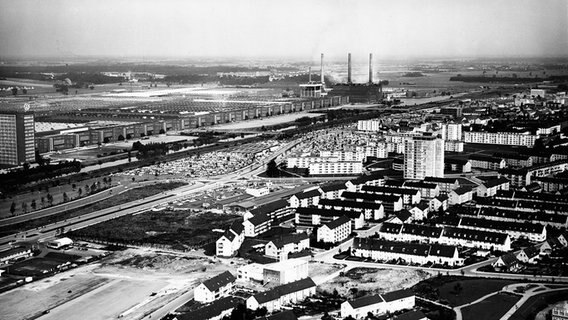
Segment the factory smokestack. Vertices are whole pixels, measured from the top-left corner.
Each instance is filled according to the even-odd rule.
[[[347,83],[352,83],[352,79],[351,66],[351,53],[348,53],[348,74]]]
[[[308,71],[309,73],[309,82],[308,80],[309,84],[312,80],[311,79],[311,68],[310,66]]]
[[[324,55],[325,54],[321,53],[321,71],[320,69],[321,75],[321,83],[324,84]]]
[[[369,56],[369,84],[372,84],[373,82],[373,75],[372,58],[372,53],[370,53]]]

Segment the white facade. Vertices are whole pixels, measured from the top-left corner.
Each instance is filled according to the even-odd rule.
[[[268,284],[277,285],[281,285],[297,281],[303,279],[308,278],[308,261],[301,259],[291,259],[275,263],[264,265],[263,272],[263,281],[264,285]]]
[[[317,229],[317,241],[320,242],[333,243],[337,243],[346,239],[351,233],[351,222],[348,218],[342,221],[342,223],[338,225],[334,224],[333,226],[329,226],[329,224],[326,224]]]
[[[287,260],[288,258],[288,254],[292,253],[299,252],[308,248],[309,248],[309,238],[305,238],[300,240],[282,244],[277,243],[270,241],[265,247],[265,255],[271,257],[276,258],[280,261]]]
[[[462,124],[460,123],[450,123],[442,125],[445,127],[445,136],[443,136],[443,139],[449,141],[457,141],[462,140]]]
[[[341,162],[331,162],[313,163],[309,165],[309,175],[321,175],[344,174],[361,174],[363,170],[363,165],[361,161],[345,161]]]
[[[416,179],[421,180],[427,177],[444,177],[444,141],[441,139],[429,136],[422,136],[420,137],[415,137],[411,140],[406,141],[405,145],[404,166],[404,179]]]
[[[362,131],[380,131],[381,124],[381,120],[377,119],[373,119],[371,120],[359,120],[357,126],[357,130]]]
[[[465,131],[463,134],[464,138],[464,142],[468,143],[491,144],[514,145],[532,147],[535,141],[538,137],[537,135],[531,135],[527,133],[503,132],[492,133],[488,132],[475,132]]]

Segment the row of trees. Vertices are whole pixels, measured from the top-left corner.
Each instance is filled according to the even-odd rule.
[[[1,187],[4,192],[14,188],[14,186],[18,186],[46,179],[49,179],[67,174],[80,172],[81,168],[81,162],[75,161],[65,162],[52,165],[47,165],[31,168],[28,165],[21,169],[11,171],[7,173],[0,175],[0,181],[3,182]]]
[[[72,184],[72,190],[77,193],[75,198],[70,197],[67,192],[63,192],[62,197],[62,201],[58,203],[65,203],[76,198],[89,195],[108,188],[111,186],[112,181],[111,177],[104,177],[102,185],[100,181],[95,181],[91,184],[85,184],[84,188],[79,187],[75,184]],[[38,202],[34,198],[29,204],[26,202],[22,202],[20,206],[22,213],[25,213],[54,205],[54,197],[49,193],[46,195],[40,197]],[[10,212],[13,216],[18,208],[17,204],[13,201],[10,207]]]

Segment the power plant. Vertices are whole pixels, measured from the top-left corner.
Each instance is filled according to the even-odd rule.
[[[352,78],[352,68],[351,53],[348,53],[348,68],[347,83],[336,83],[331,86],[329,93],[332,96],[349,96],[350,102],[367,103],[378,103],[382,101],[383,96],[381,83],[373,83],[373,57],[371,52],[369,55],[368,83],[353,83]]]
[[[383,96],[381,83],[373,83],[373,57],[371,52],[369,55],[368,83],[353,83],[352,78],[352,68],[351,53],[348,53],[348,58],[347,83],[336,83],[326,87],[324,76],[324,55],[322,52],[320,60],[320,73],[321,79],[319,82],[315,81],[311,81],[311,67],[309,73],[310,74],[308,83],[304,84],[300,84],[300,97],[311,97],[315,98],[328,95],[333,96],[349,96],[349,102],[370,103],[378,103],[382,101]]]

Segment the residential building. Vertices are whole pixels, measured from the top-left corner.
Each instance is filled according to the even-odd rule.
[[[495,157],[477,154],[469,155],[469,159],[472,168],[482,169],[495,171],[506,167],[507,163],[504,159]]]
[[[271,221],[270,217],[266,214],[260,213],[247,220],[244,220],[243,224],[244,230],[244,235],[247,237],[255,237],[262,233],[263,233],[269,230],[271,225]]]
[[[216,242],[216,255],[222,257],[231,257],[235,255],[241,246],[244,241],[245,235],[243,224],[241,221],[235,221],[230,227]]]
[[[315,188],[317,189],[313,189],[302,191],[304,192],[297,193],[291,196],[289,201],[292,208],[307,207],[317,205],[321,195],[319,188]]]
[[[34,118],[34,114],[30,112],[13,112],[1,111],[0,116],[0,165],[17,166],[26,162],[30,163],[35,161],[35,142],[34,137],[35,131]]]
[[[452,190],[457,189],[460,185],[459,186],[459,181],[455,178],[450,178],[430,177],[426,177],[423,182],[436,184],[439,186],[441,195],[442,194],[449,194]]]
[[[174,320],[219,320],[225,317],[230,315],[233,309],[239,304],[243,303],[245,301],[243,299],[235,297],[224,297],[211,303],[194,310],[188,312],[183,314],[175,315]]]
[[[463,204],[472,200],[473,198],[473,190],[471,187],[463,186],[451,191],[449,194],[449,205]]]
[[[486,181],[477,187],[477,197],[488,197],[496,195],[499,190],[509,190],[510,185],[510,181],[503,177],[502,178],[492,179]]]
[[[341,317],[344,318],[351,316],[355,319],[363,319],[367,317],[369,313],[377,316],[389,313],[393,313],[403,310],[410,310],[414,308],[415,304],[415,295],[411,290],[403,289],[379,295],[366,296],[352,300],[345,301],[341,305]]]
[[[404,188],[395,187],[377,186],[370,186],[366,185],[362,187],[362,191],[365,192],[386,195],[401,196],[404,205],[418,204],[422,199],[420,191],[418,189]]]
[[[18,247],[17,248],[13,248],[5,251],[0,252],[0,265],[9,263],[16,260],[25,258],[30,257],[33,255],[32,251],[30,248]]]
[[[346,200],[336,199],[321,199],[318,204],[318,208],[351,211],[364,212],[364,219],[367,221],[384,219],[385,215],[385,210],[383,204],[379,203],[371,202],[363,202]]]
[[[342,194],[342,198],[350,201],[367,202],[381,204],[384,206],[385,213],[393,213],[402,210],[403,206],[403,202],[402,197],[398,196],[372,193],[360,192],[356,192],[344,191]]]
[[[294,282],[275,287],[267,291],[261,292],[249,297],[246,301],[246,307],[252,310],[256,310],[259,308],[265,307],[269,313],[279,310],[284,306],[302,301],[308,297],[315,294],[316,285],[311,278],[306,278]]]
[[[527,133],[509,132],[499,132],[495,133],[487,132],[482,132],[464,131],[463,134],[464,142],[468,143],[489,144],[511,145],[524,146],[529,148],[533,146],[535,141],[539,137],[536,135],[532,135]]]
[[[540,249],[534,246],[530,246],[522,250],[517,254],[517,258],[520,262],[530,264],[537,264],[540,259]]]
[[[323,209],[315,207],[311,207],[307,208],[298,208],[296,211],[296,226],[301,228],[308,229],[328,223],[340,217],[345,216],[349,218],[351,222],[351,229],[353,230],[363,228],[365,221],[365,216],[363,212],[357,211],[338,210],[330,209]]]
[[[226,271],[212,278],[205,281],[199,285],[194,289],[194,297],[195,301],[203,303],[208,303],[223,297],[227,296],[233,288],[234,283],[237,279],[228,271]]]
[[[407,140],[405,143],[404,166],[404,179],[416,179],[421,180],[428,176],[437,177],[444,177],[444,140],[431,136],[421,136],[419,137],[413,137],[412,140]]]
[[[311,175],[357,175],[363,173],[363,163],[360,161],[343,161],[339,162],[333,162],[313,163],[308,166],[310,176]]]
[[[285,236],[282,236],[274,240],[269,241],[265,248],[265,255],[279,260],[280,261],[287,260],[290,253],[294,253],[302,251],[309,248],[309,236],[305,233],[298,233]]]
[[[346,216],[342,216],[338,218],[319,227],[317,231],[317,241],[320,242],[333,243],[337,243],[342,241],[348,238],[351,233],[351,220]]]

